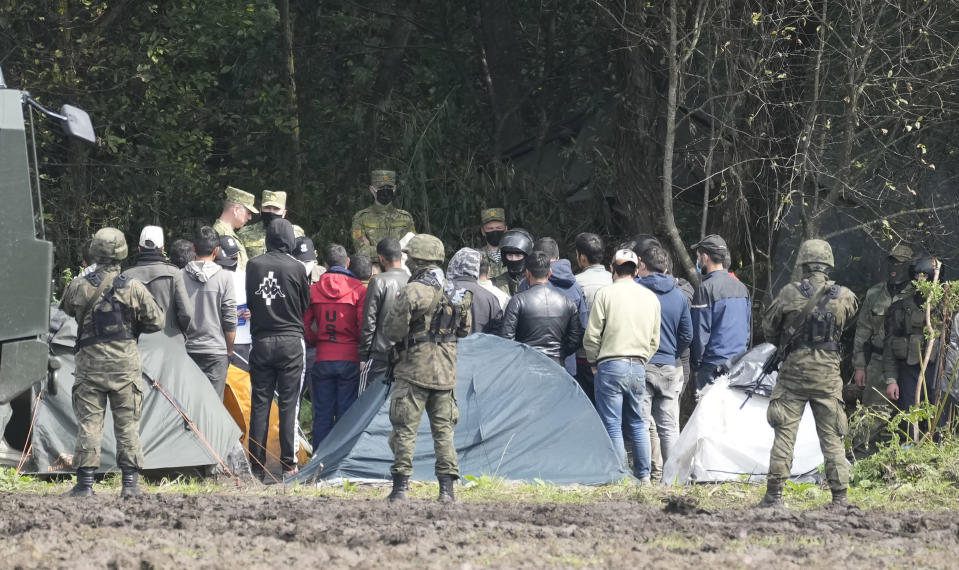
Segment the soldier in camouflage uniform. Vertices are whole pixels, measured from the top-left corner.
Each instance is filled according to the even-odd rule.
[[[219,218],[213,224],[213,229],[221,236],[232,236],[238,244],[242,243],[236,232],[249,222],[253,214],[260,213],[254,206],[254,195],[234,187],[228,186],[225,192],[225,200],[223,210]],[[238,257],[238,269],[245,270],[249,257],[246,250],[241,246]]]
[[[913,256],[912,249],[905,245],[898,245],[888,255],[888,279],[870,288],[865,295],[857,321],[853,354],[854,377],[856,385],[863,389],[862,405],[878,415],[888,415],[893,411],[886,399],[886,379],[883,367],[883,357],[885,330],[885,317],[894,297],[900,293],[909,281],[909,263]],[[860,433],[855,433],[853,449],[855,456],[861,459],[870,453],[871,443],[881,439],[884,422],[870,416]]]
[[[840,375],[840,336],[857,312],[858,300],[851,291],[828,280],[828,273],[834,266],[832,250],[827,242],[820,240],[807,240],[801,245],[796,262],[802,271],[802,281],[785,285],[764,315],[762,324],[767,340],[780,347],[785,355],[767,411],[767,420],[776,433],[770,456],[766,494],[759,506],[782,506],[782,483],[790,476],[795,441],[801,419],[807,402],[812,409],[825,461],[825,472],[832,494],[833,505],[843,507],[848,505],[846,494],[849,478],[849,467],[844,450],[847,422],[842,399],[842,379]]]
[[[96,271],[72,281],[64,294],[60,307],[78,323],[75,381],[73,389],[73,406],[79,429],[73,462],[77,467],[77,483],[69,493],[73,496],[88,496],[93,494],[94,475],[99,467],[104,416],[108,400],[113,414],[118,464],[122,471],[122,497],[138,494],[138,470],[144,466],[139,436],[142,395],[141,386],[141,365],[137,342],[138,334],[160,331],[164,325],[164,314],[145,286],[137,280],[120,275],[120,261],[127,256],[127,245],[123,233],[113,228],[103,228],[95,234],[90,248],[98,263]]]
[[[502,254],[499,247],[501,239],[509,228],[506,223],[505,210],[501,208],[489,208],[481,211],[481,232],[487,244],[481,251],[489,263],[489,279],[492,280],[507,271],[502,259]]]
[[[883,369],[886,386],[885,392],[890,401],[894,402],[900,410],[907,410],[916,403],[920,374],[920,361],[925,343],[925,299],[916,289],[914,284],[910,283],[894,299],[888,310],[885,321],[885,333],[883,357]],[[931,279],[935,270],[936,259],[922,256],[911,264],[909,269],[910,279],[921,280]],[[930,385],[935,376],[936,363],[931,361],[927,367],[926,380]],[[939,330],[939,326],[933,321],[933,330]],[[933,357],[937,356],[938,351],[933,350]]]
[[[250,259],[266,252],[266,228],[272,220],[286,217],[287,213],[286,205],[287,193],[282,191],[264,190],[262,194],[261,205],[261,218],[259,222],[246,226],[238,232],[238,237]],[[293,225],[294,237],[304,237],[304,230],[297,225]]]
[[[473,295],[447,281],[439,265],[444,259],[444,247],[439,239],[425,233],[413,238],[404,251],[408,254],[407,265],[412,274],[409,284],[400,292],[384,321],[383,328],[386,337],[401,349],[400,358],[394,369],[394,383],[391,397],[390,418],[393,428],[389,443],[394,455],[392,468],[393,486],[389,499],[393,501],[406,499],[409,479],[413,472],[414,445],[424,408],[430,421],[436,459],[435,472],[440,485],[439,500],[445,502],[454,500],[453,486],[458,477],[458,462],[453,436],[459,413],[455,399],[457,339],[469,335],[471,328],[470,306]]]
[[[407,233],[416,233],[412,216],[406,211],[395,207],[392,203],[396,196],[396,175],[395,171],[376,170],[371,172],[371,184],[369,188],[375,199],[375,204],[356,213],[352,221],[352,234],[354,253],[368,256],[372,261],[377,259],[376,247],[380,240],[390,236],[400,241]]]

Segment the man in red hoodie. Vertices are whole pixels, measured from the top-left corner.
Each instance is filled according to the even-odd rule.
[[[311,288],[310,306],[304,317],[306,343],[316,347],[316,357],[311,376],[311,394],[313,410],[313,444],[314,450],[357,398],[360,371],[358,350],[366,288],[349,270],[349,258],[344,246],[332,244],[324,249],[323,260],[327,270]]]

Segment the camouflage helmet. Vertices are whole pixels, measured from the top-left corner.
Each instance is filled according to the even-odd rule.
[[[905,244],[901,244],[894,247],[890,252],[888,256],[891,259],[900,263],[911,261],[914,255],[912,248]]]
[[[796,261],[797,265],[801,266],[805,264],[814,263],[824,264],[834,268],[834,259],[832,250],[830,244],[823,240],[813,239],[804,241],[800,246]]]
[[[117,229],[109,227],[101,229],[94,234],[90,247],[91,254],[94,258],[103,262],[114,260],[119,261],[125,259],[128,254],[128,247],[124,234]]]
[[[428,234],[416,234],[402,251],[407,253],[410,258],[419,260],[428,261],[443,262],[445,258],[445,247],[439,238]]]

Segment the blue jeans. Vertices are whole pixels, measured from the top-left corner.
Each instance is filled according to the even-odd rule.
[[[311,398],[313,409],[313,423],[312,442],[315,449],[332,429],[334,425],[357,399],[359,378],[359,363],[348,361],[318,361],[313,364],[311,376]]]
[[[626,453],[623,435],[624,426],[631,439],[634,459],[634,475],[638,478],[648,478],[650,474],[650,448],[649,433],[643,414],[643,403],[646,386],[646,368],[637,360],[607,360],[600,364],[594,380],[596,407],[621,462],[626,463]]]

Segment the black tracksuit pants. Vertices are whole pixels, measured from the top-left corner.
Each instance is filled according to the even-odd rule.
[[[254,339],[250,360],[251,394],[251,411],[248,449],[251,456],[251,466],[254,472],[264,470],[267,462],[267,439],[271,405],[276,392],[279,415],[279,434],[281,453],[280,459],[285,471],[296,467],[295,446],[296,425],[303,379],[305,350],[303,337],[298,336],[269,336]]]

